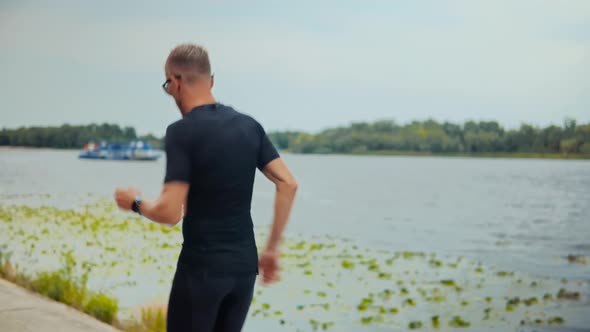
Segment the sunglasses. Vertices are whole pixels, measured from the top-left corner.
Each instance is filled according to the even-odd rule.
[[[167,93],[170,94],[169,90],[168,89],[171,82],[171,79],[167,79],[162,85],[163,90]],[[177,79],[181,79],[182,77],[182,75],[175,75],[173,76]],[[212,73],[211,78],[212,80],[214,76],[214,75]]]
[[[171,79],[167,79],[162,85],[162,87],[166,93],[170,94],[169,90],[168,89],[171,82]],[[175,75],[173,76],[177,79],[181,79],[182,76],[180,75]]]

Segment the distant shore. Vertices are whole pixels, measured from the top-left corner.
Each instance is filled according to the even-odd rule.
[[[20,146],[0,146],[0,150],[47,150],[68,151],[77,151],[82,149],[78,149],[60,148],[44,147],[40,147]]]
[[[512,158],[525,159],[551,159],[574,160],[590,160],[590,154],[576,153],[578,154],[546,153],[525,152],[503,153],[499,152],[495,153],[484,152],[480,153],[437,153],[429,152],[407,151],[395,151],[391,150],[371,151],[344,153],[298,153],[287,150],[281,150],[281,152],[286,152],[296,154],[319,155],[335,155],[370,156],[404,156],[427,157],[446,157],[469,158],[501,158],[508,159]]]
[[[370,151],[346,153],[301,153],[288,150],[281,150],[279,152],[304,155],[339,155],[362,156],[403,156],[426,157],[445,157],[468,158],[492,158],[509,159],[513,158],[520,159],[550,159],[573,160],[590,160],[590,154],[584,153],[572,153],[568,154],[556,153],[517,152],[509,153],[503,152],[491,153],[493,152],[471,153],[440,153],[412,151],[398,151],[392,150]],[[0,146],[0,151],[5,150],[32,150],[77,151],[81,149],[69,149],[42,147]]]
[[[507,152],[501,153],[503,152],[462,153],[441,153],[423,152],[401,151],[375,151],[360,154],[365,155],[381,155],[404,156],[422,156],[445,157],[455,157],[478,158],[513,158],[536,159],[574,159],[578,160],[583,159],[590,159],[590,154],[577,153],[575,154],[549,153],[523,152],[515,152],[511,153]],[[355,152],[353,155],[357,155]]]

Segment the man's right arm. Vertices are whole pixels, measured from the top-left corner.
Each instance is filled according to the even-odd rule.
[[[276,187],[274,213],[272,228],[266,247],[267,251],[277,251],[284,230],[293,204],[298,185],[295,179],[281,158],[277,158],[266,165],[262,171],[265,176],[274,183]]]
[[[262,276],[264,284],[268,284],[279,280],[279,253],[278,248],[291,210],[298,185],[295,179],[281,158],[276,158],[268,163],[262,170],[263,174],[275,184],[276,188],[274,212],[273,223],[266,247],[263,251],[259,262],[259,266],[262,271]]]

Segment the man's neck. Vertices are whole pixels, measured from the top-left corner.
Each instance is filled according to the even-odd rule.
[[[212,104],[216,103],[216,101],[213,95],[209,93],[209,95],[202,97],[193,99],[186,103],[186,107],[182,111],[182,115],[185,116],[197,107],[204,105]]]

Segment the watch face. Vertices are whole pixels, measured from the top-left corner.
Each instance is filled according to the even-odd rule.
[[[137,213],[141,214],[139,208],[141,202],[141,198],[140,197],[136,197],[132,205],[132,211],[133,211]]]

